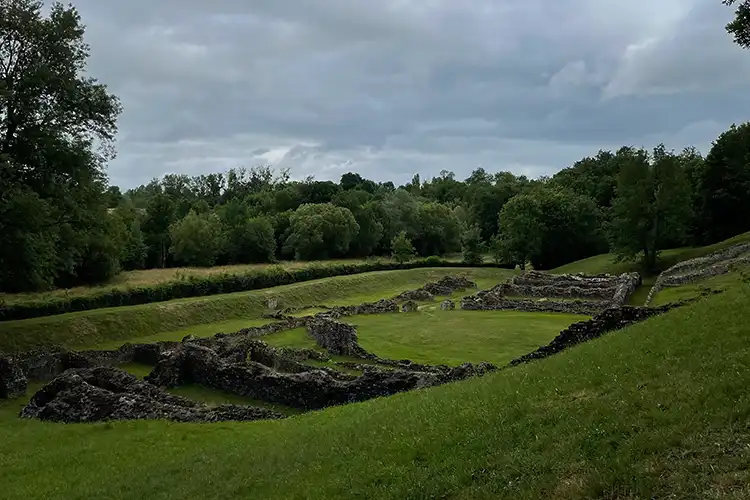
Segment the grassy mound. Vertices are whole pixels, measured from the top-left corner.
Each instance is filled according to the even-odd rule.
[[[624,272],[639,271],[639,264],[634,262],[616,262],[614,254],[603,254],[567,264],[551,271],[555,273],[584,273],[591,274],[606,273],[619,274]],[[704,256],[716,251],[724,249],[740,243],[750,242],[750,231],[715,244],[702,247],[670,249],[661,252],[658,264],[658,271],[664,270],[682,261]]]
[[[356,324],[359,344],[367,350],[385,358],[396,359],[409,359],[418,363],[458,365],[464,362],[489,362],[502,365],[549,342],[562,330],[574,322],[584,321],[588,317],[566,314],[540,313],[529,313],[510,311],[462,311],[421,310],[415,313],[364,315],[343,319],[346,323]],[[271,334],[263,339],[275,347],[316,348],[316,343],[303,328]]]
[[[209,491],[214,498],[475,498],[523,499],[748,498],[750,494],[750,403],[748,363],[750,359],[750,288],[743,286],[577,347],[548,359],[472,380],[292,417],[286,420],[243,424],[180,424],[161,422],[125,422],[89,425],[60,425],[15,419],[21,400],[0,405],[0,478],[4,498],[92,498],[139,499],[199,498]]]
[[[235,331],[243,327],[257,325],[262,313],[266,311],[266,300],[270,297],[277,298],[280,307],[299,307],[324,303],[328,305],[354,304],[393,296],[407,289],[419,287],[426,282],[448,275],[461,274],[477,282],[483,287],[491,286],[508,278],[513,271],[490,268],[423,268],[410,270],[376,272],[337,277],[254,291],[178,300],[135,306],[100,309],[18,321],[0,322],[0,351],[15,351],[53,344],[60,344],[71,347],[84,347],[102,345],[116,346],[125,341],[179,340],[189,333],[206,336],[223,331]]]

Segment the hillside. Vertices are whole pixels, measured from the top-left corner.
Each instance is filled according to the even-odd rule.
[[[617,262],[613,254],[603,254],[570,263],[551,270],[552,273],[585,273],[589,274],[608,273],[616,274],[640,269],[638,264],[633,262]],[[712,245],[690,248],[667,249],[661,252],[657,270],[663,270],[681,261],[704,256],[716,251],[721,250],[740,243],[750,242],[750,232],[746,232]]]
[[[436,498],[576,499],[581,498],[747,498],[750,493],[749,419],[750,347],[750,290],[743,286],[580,346],[546,360],[468,381],[306,414],[281,421],[240,424],[191,425],[160,422],[128,422],[86,425],[56,425],[15,419],[19,402],[2,403],[0,475],[5,498],[194,498],[211,491],[215,498]],[[43,469],[45,481],[31,481]]]

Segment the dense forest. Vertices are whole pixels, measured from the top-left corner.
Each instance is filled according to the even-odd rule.
[[[490,172],[478,168],[464,180],[447,171],[424,181],[417,174],[407,185],[373,181],[350,171],[337,181],[293,180],[290,172],[263,165],[198,176],[168,175],[126,192],[108,183],[104,168],[112,155],[121,103],[106,87],[84,73],[89,48],[83,41],[84,30],[76,9],[55,4],[47,17],[42,14],[42,3],[30,0],[0,1],[0,58],[0,291],[13,292],[104,282],[122,270],[177,266],[192,266],[391,255],[398,259],[461,252],[468,263],[475,263],[489,253],[496,262],[549,269],[578,259],[610,251],[623,259],[640,259],[646,267],[654,267],[660,250],[671,247],[713,243],[750,229],[750,124],[734,125],[718,137],[705,156],[693,147],[676,152],[661,144],[652,150],[625,146],[616,151],[599,151],[547,178],[529,179],[506,171]],[[740,45],[748,46],[748,3],[737,6],[737,19],[727,27]]]

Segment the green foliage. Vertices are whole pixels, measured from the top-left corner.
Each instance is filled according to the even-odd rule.
[[[471,264],[479,264],[483,262],[483,258],[484,246],[481,237],[481,233],[479,227],[475,226],[470,226],[464,230],[461,237],[462,251],[462,259],[464,263]]]
[[[146,214],[143,226],[143,230],[146,241],[149,247],[149,261],[153,267],[165,267],[167,262],[167,257],[170,244],[169,229],[176,219],[176,214],[175,203],[168,195],[160,193],[151,199],[146,209]]]
[[[601,238],[598,227],[598,211],[592,200],[586,196],[578,195],[568,190],[551,187],[538,187],[515,197],[506,204],[500,214],[499,221],[499,234],[493,242],[493,255],[496,260],[517,264],[524,267],[526,262],[531,262],[536,269],[549,269],[570,261],[598,253]]]
[[[346,255],[352,242],[359,230],[359,226],[350,210],[327,203],[303,205],[290,216],[290,226],[291,232],[286,242],[286,247],[292,250],[296,259],[309,260],[322,259]]]
[[[223,229],[219,217],[214,213],[207,212],[199,214],[191,210],[184,218],[170,226],[169,233],[171,242],[170,251],[174,256],[177,262],[184,265],[201,266],[212,266],[223,247]]]
[[[403,263],[413,259],[416,253],[416,252],[411,241],[408,237],[405,231],[400,231],[393,239],[391,243],[392,257],[397,263]]]
[[[244,252],[247,257],[246,262],[273,262],[275,258],[276,243],[275,239],[273,226],[267,217],[257,217],[248,220],[243,227]]]
[[[0,57],[4,63],[0,67],[0,191],[3,195],[0,204],[0,239],[3,243],[0,255],[0,290],[32,290],[89,279],[100,280],[113,271],[110,244],[99,239],[108,234],[102,211],[108,204],[102,164],[110,157],[120,106],[118,99],[107,92],[106,87],[85,75],[88,48],[83,39],[84,29],[76,9],[57,3],[52,5],[46,18],[42,13],[43,2],[28,0],[0,2]]]
[[[622,154],[627,157],[627,161],[623,162],[618,179],[617,195],[613,204],[613,215],[609,230],[610,243],[613,250],[620,258],[626,260],[641,255],[647,268],[652,269],[655,265],[658,254],[665,246],[665,242],[683,240],[691,217],[689,185],[679,159],[673,152],[667,152],[662,145],[655,148],[652,161],[649,161],[648,151],[629,149]]]
[[[696,207],[698,231],[697,239],[700,244],[707,244],[717,242],[739,233],[750,230],[750,217],[746,216],[750,211],[750,122],[737,126],[733,125],[716,140],[705,160],[705,164],[697,173]]]
[[[727,32],[733,35],[735,43],[744,48],[750,48],[750,0],[724,0],[721,2],[728,6],[737,5],[734,19],[726,25]]]
[[[120,254],[119,259],[123,269],[129,270],[138,269],[142,269],[145,265],[148,248],[145,242],[145,238],[141,228],[141,217],[137,211],[131,206],[125,206],[121,205],[112,211],[110,217],[114,226],[113,233],[114,231],[113,240],[118,246]]]

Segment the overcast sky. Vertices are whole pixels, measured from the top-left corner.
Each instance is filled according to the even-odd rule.
[[[338,179],[343,172],[356,171],[369,178],[404,183],[416,172],[426,179],[446,168],[462,179],[479,165],[490,171],[507,170],[534,177],[555,172],[588,155],[625,144],[650,147],[660,142],[675,150],[693,144],[705,152],[718,134],[732,124],[750,120],[750,52],[736,47],[724,29],[733,12],[718,0],[217,0],[131,0],[125,1],[77,0],[92,51],[88,70],[123,100],[117,158],[108,166],[112,183],[128,189],[165,173],[201,174],[264,163],[290,168],[293,178]]]

